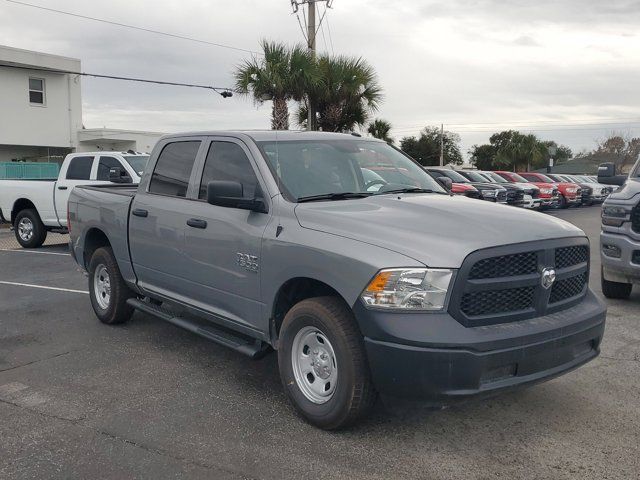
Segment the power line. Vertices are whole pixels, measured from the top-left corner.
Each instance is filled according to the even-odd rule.
[[[334,47],[332,37],[329,21],[329,17],[327,15],[326,22],[328,35],[331,48],[332,55],[335,55]]]
[[[587,125],[585,126],[595,125],[629,123],[636,123],[640,122],[640,117],[621,117],[603,118],[595,119],[591,118],[587,119],[577,119],[572,121],[562,120],[515,121],[493,122],[448,123],[444,124],[450,127],[473,127],[484,128],[485,124],[489,130],[489,125],[516,127],[558,126],[578,126]],[[401,128],[407,130],[417,128],[424,128],[425,125],[436,124],[440,122],[427,122],[420,124],[406,124]]]
[[[0,64],[0,67],[5,68],[10,68],[33,71],[38,71],[50,73],[75,75],[109,79],[136,82],[157,84],[162,85],[177,86],[212,90],[219,94],[224,98],[232,97],[232,88],[211,86],[209,85],[174,82],[146,79],[98,74],[57,69],[51,69],[35,67]]]
[[[218,43],[178,34],[169,33],[143,27],[97,18],[74,13],[41,6],[15,0],[6,0],[7,2],[59,14],[108,24],[112,25],[165,36],[194,42],[242,52],[261,55],[263,53],[251,50]]]

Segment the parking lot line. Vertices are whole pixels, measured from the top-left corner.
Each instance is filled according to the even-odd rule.
[[[89,294],[89,292],[80,290],[62,288],[30,284],[14,282],[4,281],[0,281],[0,284],[15,286],[21,286],[25,287],[43,289],[68,292],[72,293]]]
[[[51,255],[66,256],[70,256],[70,254],[69,253],[47,252],[31,250],[19,249],[4,249],[0,248],[0,251],[7,252],[29,253],[40,254]]]

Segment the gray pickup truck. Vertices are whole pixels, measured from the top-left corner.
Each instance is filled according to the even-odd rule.
[[[616,175],[614,163],[605,163],[600,166],[598,172],[598,179],[599,183],[621,186],[618,190],[609,195],[603,204],[602,213],[601,252],[601,260],[602,268],[601,275],[603,292],[606,297],[617,299],[627,299],[630,295],[634,284],[640,283],[640,160],[638,160],[628,175]]]
[[[381,141],[343,133],[269,132],[207,132],[166,136],[157,143],[139,186],[75,187],[69,201],[71,251],[76,261],[88,272],[90,299],[97,317],[107,325],[128,321],[134,309],[150,314],[255,358],[276,349],[283,388],[294,406],[308,422],[328,430],[353,424],[368,412],[378,395],[423,400],[439,404],[543,381],[573,370],[597,356],[605,327],[606,308],[588,288],[590,260],[588,239],[578,227],[542,214],[452,195],[407,155]]]

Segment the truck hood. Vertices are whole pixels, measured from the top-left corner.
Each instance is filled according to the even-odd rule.
[[[640,193],[640,180],[633,178],[629,178],[624,185],[620,187],[608,196],[606,202],[609,203],[614,202],[618,200],[623,201],[630,200],[639,195]],[[610,187],[616,188],[616,186],[612,185],[607,185]]]
[[[490,247],[523,242],[585,235],[581,230],[565,221],[540,213],[458,196],[453,197],[436,194],[404,194],[400,195],[378,195],[360,199],[298,204],[294,210],[301,227],[345,237],[384,248],[408,256],[431,267],[458,268],[466,256],[476,250]]]

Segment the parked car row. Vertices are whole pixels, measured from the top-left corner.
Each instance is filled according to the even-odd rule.
[[[437,179],[447,178],[452,181],[451,189],[452,193],[474,198],[531,209],[566,208],[570,206],[591,205],[602,202],[612,191],[611,187],[599,183],[593,177],[577,175],[544,174],[533,172],[486,171],[472,170],[454,170],[442,167],[426,167],[427,171]]]

